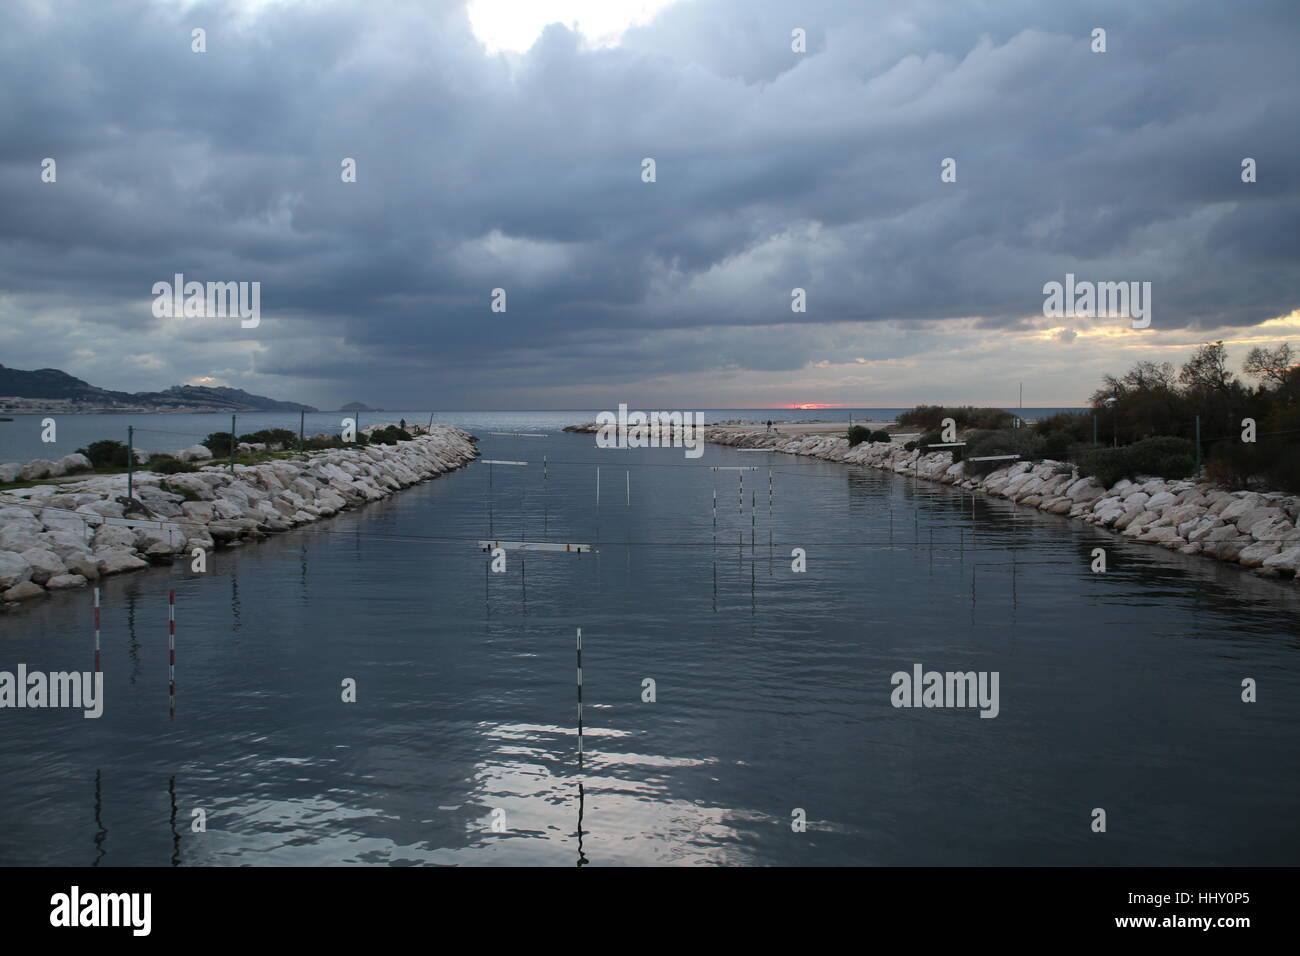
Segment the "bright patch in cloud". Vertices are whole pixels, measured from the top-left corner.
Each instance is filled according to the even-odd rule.
[[[484,43],[490,53],[505,51],[526,52],[550,23],[559,22],[571,27],[575,24],[591,46],[617,46],[627,28],[645,23],[678,0],[470,0],[468,14],[475,36]]]

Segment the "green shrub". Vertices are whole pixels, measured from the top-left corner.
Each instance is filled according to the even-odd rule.
[[[873,440],[873,432],[869,429],[859,425],[855,425],[850,428],[847,433],[847,437],[850,447],[855,446],[865,441],[868,442]]]
[[[1035,422],[1031,429],[1037,434],[1049,440],[1056,435],[1067,436],[1071,443],[1080,443],[1091,438],[1092,418],[1090,412],[1061,412]]]
[[[959,429],[975,428],[982,429],[999,429],[1009,427],[1016,417],[1003,409],[968,406],[953,407],[921,405],[898,416],[899,426],[913,427],[925,431],[940,431],[944,418],[952,418]]]
[[[297,448],[297,434],[285,429],[270,429],[238,436],[235,443],[251,443],[279,444],[286,449]],[[217,432],[208,435],[202,444],[212,452],[214,458],[220,459],[229,458],[231,451],[231,432]]]
[[[1248,490],[1256,471],[1238,456],[1229,454],[1223,454],[1207,462],[1205,469],[1205,477],[1211,482],[1227,490]]]
[[[1134,471],[1138,475],[1148,475],[1171,479],[1183,478],[1191,475],[1195,467],[1195,444],[1184,438],[1168,436],[1158,436],[1145,439],[1128,446]]]
[[[887,430],[872,430],[863,426],[854,425],[848,432],[848,439],[851,447],[863,442],[878,442],[891,443],[892,437]]]
[[[166,492],[182,496],[187,501],[194,501],[201,500],[199,495],[190,489],[172,486],[164,480],[159,483],[160,489]]]
[[[1293,494],[1300,493],[1300,445],[1279,445],[1265,471],[1265,478],[1268,489]]]
[[[355,441],[345,442],[340,435],[320,435],[304,438],[304,450],[311,451],[345,449],[353,449],[370,443],[372,439],[367,439],[365,435],[358,433]]]
[[[266,429],[240,436],[238,442],[251,444],[262,443],[269,446],[277,444],[286,449],[296,448],[298,440],[298,434],[288,429],[275,428],[273,429]]]
[[[978,431],[967,435],[967,444],[965,448],[966,474],[973,476],[983,476],[1007,465],[1007,461],[971,462],[969,458],[1015,454],[1025,461],[1037,461],[1045,457],[1046,440],[1028,428],[1004,428],[993,430]]]
[[[148,470],[160,474],[173,474],[194,472],[198,470],[194,465],[175,458],[158,456],[151,458],[146,466]]]
[[[1089,450],[1080,456],[1079,469],[1081,474],[1094,476],[1104,487],[1110,487],[1121,479],[1142,476],[1153,476],[1168,479],[1184,478],[1191,475],[1195,467],[1195,445],[1186,439],[1170,436],[1158,436],[1117,448],[1098,448]]]
[[[943,452],[951,454],[953,462],[963,461],[963,456],[968,453],[968,446],[947,442],[942,433],[937,431],[924,434],[917,441],[925,454]],[[947,445],[955,444],[955,447],[933,447],[937,445]]]
[[[216,432],[208,435],[201,444],[210,450],[214,458],[228,458],[231,452],[231,444],[232,432]]]
[[[1072,460],[1072,452],[1078,445],[1077,441],[1071,434],[1063,432],[1057,432],[1044,437],[1044,458],[1060,461],[1067,461]]]
[[[78,449],[77,452],[86,456],[95,468],[126,468],[128,464],[128,447],[122,443],[114,440],[102,440],[91,443],[88,447]]]
[[[1109,488],[1119,481],[1132,476],[1133,472],[1128,446],[1117,448],[1104,447],[1091,449],[1082,455],[1079,464],[1079,470],[1082,475],[1094,477],[1104,488]]]
[[[369,441],[373,443],[392,445],[400,441],[409,441],[412,437],[409,433],[397,426],[392,425],[370,432]]]
[[[900,414],[897,419],[897,424],[902,427],[931,430],[940,428],[942,419],[945,415],[945,409],[941,406],[920,405],[909,411]]]
[[[1230,490],[1241,490],[1256,487],[1266,490],[1293,493],[1300,491],[1300,446],[1271,442],[1243,443],[1232,438],[1217,443],[1211,447],[1206,466],[1206,475],[1209,480]]]
[[[946,451],[951,452],[960,452],[961,448],[952,448],[948,449],[934,448],[928,447],[933,445],[945,443],[942,434],[938,431],[932,431],[924,434],[919,437],[916,442],[923,454]],[[958,460],[955,455],[953,460]]]

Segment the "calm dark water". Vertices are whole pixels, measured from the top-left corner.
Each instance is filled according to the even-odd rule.
[[[1300,864],[1300,632],[1297,589],[1068,523],[862,468],[711,447],[694,463],[677,450],[596,450],[592,436],[481,437],[485,457],[533,461],[528,468],[493,468],[491,519],[497,537],[599,543],[600,555],[512,554],[506,574],[490,574],[474,542],[488,534],[487,467],[479,464],[315,527],[216,555],[204,577],[180,566],[106,580],[103,591],[107,709],[99,721],[59,710],[0,711],[0,863],[73,865],[612,864]],[[0,618],[0,669],[91,667],[90,593],[82,591]],[[981,720],[975,710],[892,708],[890,674],[918,663],[934,669],[1000,672],[1000,716]],[[576,752],[574,628],[583,628],[587,757],[580,772]],[[167,722],[167,589],[177,590],[177,720]],[[739,509],[737,472],[708,472],[704,464],[750,465]],[[1094,546],[1109,549],[1109,573],[1089,572]],[[1239,701],[1242,678],[1258,680],[1259,704]],[[806,548],[808,572],[791,573],[790,549]],[[1108,833],[1090,832],[1092,808],[1107,809]],[[340,701],[340,681],[357,680],[358,702]],[[192,809],[207,811],[207,833],[190,832]],[[806,810],[808,832],[791,832],[793,809]],[[657,701],[641,702],[645,677],[656,680]],[[601,510],[595,511],[595,465],[601,465]],[[491,831],[495,809],[504,810],[505,833]],[[716,551],[710,503],[718,491]],[[769,518],[767,467],[776,491]]]

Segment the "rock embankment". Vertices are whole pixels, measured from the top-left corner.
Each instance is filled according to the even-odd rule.
[[[471,435],[449,425],[434,425],[428,434],[392,445],[369,445],[314,453],[303,459],[280,459],[247,466],[210,465],[197,471],[165,475],[141,470],[133,476],[133,499],[127,498],[127,475],[97,476],[56,485],[43,485],[0,493],[0,599],[9,603],[43,595],[49,591],[79,587],[102,576],[137,569],[200,549],[233,545],[305,524],[389,495],[406,487],[463,466],[479,455]]]
[[[55,461],[43,459],[37,459],[23,463],[0,463],[0,483],[8,483],[23,480],[35,480],[59,477],[92,470],[92,464],[84,454],[74,453]]]
[[[982,476],[968,476],[966,462],[953,463],[951,452],[907,452],[902,445],[884,442],[862,443],[851,448],[846,438],[830,436],[788,437],[757,431],[740,432],[707,427],[704,440],[724,445],[754,448],[866,466],[941,482],[1008,499],[1018,504],[1112,529],[1131,539],[1239,564],[1265,577],[1296,577],[1300,564],[1300,498],[1279,493],[1228,491],[1204,482],[1145,477],[1104,488],[1091,477],[1082,477],[1071,464],[1053,461],[1012,463]],[[596,432],[595,422],[573,427],[578,432]]]

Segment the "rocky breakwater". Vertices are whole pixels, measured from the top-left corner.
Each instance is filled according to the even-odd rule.
[[[225,465],[210,465],[197,471],[163,475],[142,470],[133,476],[133,499],[126,497],[127,475],[97,476],[56,485],[43,485],[0,493],[0,598],[7,604],[41,596],[49,591],[80,587],[101,576],[147,567],[150,562],[166,563],[197,548],[230,546],[302,525],[387,496],[401,489],[463,466],[479,455],[472,436],[452,426],[434,425],[429,434],[392,445],[370,445],[314,453],[303,459],[278,459],[252,465],[236,465],[232,474]]]
[[[861,443],[850,448],[846,438],[835,436],[787,437],[765,432],[707,428],[703,438],[712,443],[749,448],[768,448],[776,452],[868,466],[966,488],[1008,499],[1018,504],[1107,528],[1134,540],[1241,565],[1264,577],[1288,578],[1300,583],[1300,526],[1300,498],[1279,493],[1225,490],[1209,483],[1151,477],[1120,481],[1107,489],[1063,461],[1015,462],[982,475],[968,475],[966,462],[953,462],[951,453],[908,451],[900,444],[885,442]],[[595,422],[571,427],[576,432],[596,432]]]

